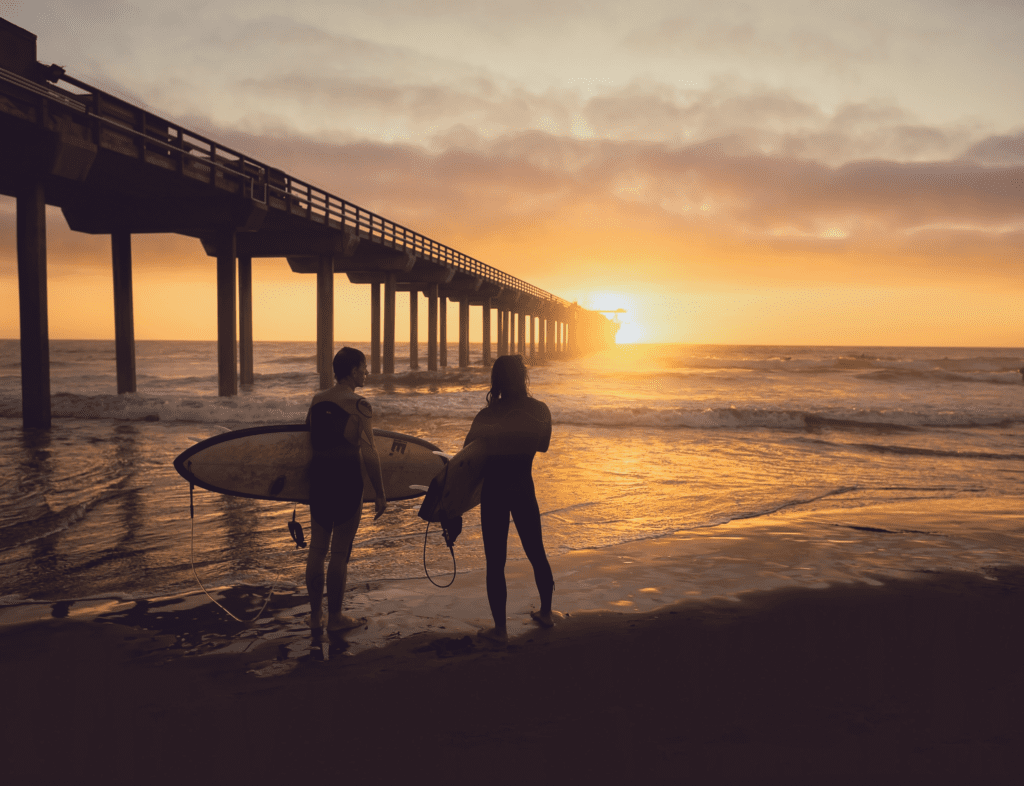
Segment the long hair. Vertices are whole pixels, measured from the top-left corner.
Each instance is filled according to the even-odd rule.
[[[350,347],[343,347],[334,357],[332,365],[335,378],[339,382],[349,376],[352,371],[364,363],[366,359],[364,353],[357,349]]]
[[[488,406],[495,406],[499,401],[529,396],[528,385],[529,381],[526,367],[521,355],[505,355],[496,359],[492,367],[491,378],[491,387],[486,398]]]

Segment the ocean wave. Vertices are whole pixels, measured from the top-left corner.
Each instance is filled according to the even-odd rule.
[[[925,429],[1011,427],[1024,423],[1024,418],[997,413],[986,416],[969,409],[942,413],[908,410],[823,409],[817,410],[740,407],[697,408],[629,402],[617,405],[600,405],[585,397],[554,395],[546,398],[555,424],[620,428],[647,427],[665,429],[751,430],[756,429],[818,431],[823,430],[903,432]],[[301,422],[306,418],[310,396],[309,392],[252,393],[231,397],[211,395],[175,396],[58,393],[52,396],[53,417],[88,420],[102,419],[123,421],[252,425]],[[389,418],[450,419],[472,419],[480,409],[483,394],[469,376],[464,387],[447,387],[443,393],[433,393],[410,381],[407,386],[393,385],[390,392],[368,390],[364,393],[374,404],[375,422],[386,423]],[[16,419],[21,417],[20,396],[0,394],[0,417]]]
[[[894,369],[888,368],[857,375],[857,378],[876,381],[900,383],[911,381],[932,382],[936,381],[992,384],[999,385],[1020,385],[1022,381],[1020,373],[1016,371],[1008,372],[984,371],[976,370],[957,372],[938,369]]]
[[[961,459],[984,459],[1014,461],[1024,461],[1024,454],[1007,454],[982,451],[971,451],[947,450],[895,445],[868,444],[850,444],[850,446],[876,453],[956,458]]]

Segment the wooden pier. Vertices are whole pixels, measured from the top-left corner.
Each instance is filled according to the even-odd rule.
[[[293,272],[317,276],[316,332],[318,369],[322,386],[332,385],[334,275],[343,272],[350,282],[371,287],[371,373],[395,374],[395,323],[397,292],[410,293],[410,367],[419,368],[418,306],[421,292],[428,306],[427,367],[431,372],[448,363],[447,301],[459,302],[458,366],[468,366],[470,307],[481,309],[484,365],[490,364],[492,346],[498,354],[565,356],[589,351],[614,342],[615,323],[376,214],[70,77],[61,68],[36,62],[36,36],[0,18],[0,193],[16,198],[23,407],[25,427],[50,427],[45,206],[60,207],[72,231],[111,235],[118,393],[136,391],[132,283],[131,235],[149,233],[174,233],[196,237],[216,264],[219,393],[228,397],[253,380],[252,319],[252,258],[286,258]]]

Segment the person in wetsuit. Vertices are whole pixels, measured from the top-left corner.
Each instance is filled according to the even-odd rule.
[[[345,346],[334,356],[333,368],[337,384],[314,395],[307,418],[313,454],[310,470],[311,535],[306,567],[306,582],[311,608],[310,627],[317,630],[323,627],[324,565],[330,548],[330,559],[326,573],[328,608],[327,628],[330,633],[357,627],[366,621],[345,616],[342,611],[348,564],[355,535],[360,521],[363,492],[363,466],[375,490],[375,519],[380,517],[387,506],[381,474],[380,460],[373,443],[371,404],[354,391],[364,385],[367,372],[365,356],[361,351]]]
[[[534,620],[546,627],[553,626],[552,601],[554,582],[543,544],[540,513],[532,477],[532,465],[535,453],[548,451],[551,434],[551,416],[547,405],[529,396],[527,371],[521,355],[499,356],[492,368],[490,390],[487,395],[487,405],[475,418],[464,444],[484,439],[487,454],[480,504],[482,533],[486,563],[486,592],[495,627],[480,632],[481,637],[503,644],[507,642],[506,611],[507,590],[504,573],[510,515],[514,522],[525,552],[532,566],[540,598],[540,610],[530,612]]]

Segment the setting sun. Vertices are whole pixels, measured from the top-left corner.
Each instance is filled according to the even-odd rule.
[[[626,344],[643,342],[647,336],[647,331],[636,319],[638,313],[633,298],[620,293],[610,292],[594,292],[586,295],[582,303],[585,308],[602,312],[620,324],[616,337],[616,344]]]

